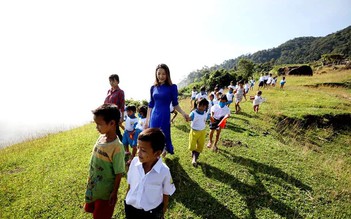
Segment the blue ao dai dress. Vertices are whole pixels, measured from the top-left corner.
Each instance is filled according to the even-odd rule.
[[[152,86],[150,90],[150,101],[148,105],[152,109],[150,117],[150,121],[149,126],[151,128],[160,128],[165,135],[166,139],[166,149],[170,154],[174,153],[173,147],[171,139],[170,124],[171,126],[170,119],[170,104],[172,103],[173,107],[178,105],[178,90],[176,84],[170,85],[166,85],[164,84],[159,86]]]

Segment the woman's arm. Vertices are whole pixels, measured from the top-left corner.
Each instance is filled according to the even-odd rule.
[[[149,127],[149,123],[151,115],[152,108],[149,107],[147,111],[147,114],[144,126],[145,130],[146,129]]]
[[[184,112],[179,105],[175,106],[174,105],[174,109],[180,113],[182,114],[186,121],[190,121],[190,119],[189,115]]]

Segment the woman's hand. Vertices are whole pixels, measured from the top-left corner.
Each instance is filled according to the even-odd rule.
[[[190,117],[188,117],[190,116],[184,113],[183,115],[184,119],[188,122],[191,121]]]

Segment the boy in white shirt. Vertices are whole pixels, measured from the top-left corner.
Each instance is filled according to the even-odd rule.
[[[169,168],[162,162],[162,158],[160,156],[165,146],[165,137],[162,131],[158,128],[148,128],[141,132],[138,137],[138,155],[132,161],[130,165],[127,177],[127,181],[128,185],[127,194],[125,201],[125,211],[127,219],[144,218],[163,218],[168,206],[169,196],[175,192],[175,189]]]
[[[208,105],[208,109],[206,111],[209,113],[211,109],[211,108],[213,105],[219,103],[215,101],[214,98],[214,94],[210,94],[209,97],[209,101],[208,99],[209,104]]]
[[[140,133],[144,130],[144,126],[146,122],[146,119],[148,107],[144,105],[144,106],[139,107],[138,114],[138,122],[135,128],[135,134],[134,138],[136,139],[136,143],[137,143],[137,139]],[[131,157],[129,164],[131,161],[131,160],[135,157]]]
[[[230,110],[226,105],[227,99],[226,95],[222,95],[219,103],[212,106],[211,110],[211,114],[210,121],[211,119],[210,128],[209,141],[207,145],[208,149],[212,147],[213,140],[212,142],[214,130],[217,130],[215,141],[213,148],[213,149],[216,153],[218,150],[217,144],[220,136],[221,130],[222,129],[219,125],[219,123],[231,116],[230,115]]]
[[[233,101],[234,94],[233,89],[234,88],[229,88],[229,90],[227,94],[226,93],[227,99],[228,100],[226,106],[227,104],[228,108]]]
[[[132,148],[132,153],[130,158],[128,162],[127,160],[127,165],[128,165],[135,155],[137,150],[136,151],[137,141],[137,137],[135,134],[135,129],[137,125],[139,119],[135,116],[136,108],[134,105],[130,105],[126,107],[127,117],[125,121],[125,130],[123,135],[122,142],[125,148],[126,154],[126,155],[130,155],[129,148],[130,145]]]
[[[206,130],[206,122],[209,118],[209,114],[205,111],[208,107],[209,102],[205,99],[201,99],[198,103],[197,105],[197,109],[193,110],[190,114],[189,116],[191,121],[191,129],[189,135],[189,149],[192,153],[192,164],[195,168],[197,165],[197,160],[200,154],[203,150],[204,144],[205,146]]]
[[[204,98],[207,98],[206,88],[207,87],[203,86],[200,88],[200,91],[196,96],[194,104],[193,109],[196,109],[197,107],[197,102]]]
[[[280,82],[280,89],[283,89],[284,87],[285,82],[286,83],[285,77],[284,76]]]
[[[236,87],[234,84],[234,81],[230,81],[230,86],[229,84],[228,89],[232,88],[234,91]]]
[[[259,109],[259,105],[264,102],[264,100],[261,96],[262,92],[261,91],[257,91],[257,93],[254,98],[253,103],[253,108],[255,113],[258,113]]]

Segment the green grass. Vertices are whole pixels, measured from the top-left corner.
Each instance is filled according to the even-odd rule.
[[[302,127],[298,121],[303,121],[311,115],[321,118],[331,116],[331,120],[339,115],[349,115],[351,111],[351,91],[345,87],[305,86],[325,83],[338,82],[343,83],[351,80],[351,71],[336,71],[310,77],[296,77],[288,76],[285,89],[273,88],[263,90],[263,96],[268,100],[261,106],[259,114],[253,114],[251,102],[242,102],[242,113],[236,114],[232,113],[226,128],[222,132],[219,152],[215,153],[205,148],[199,159],[200,165],[195,169],[191,164],[190,153],[187,148],[188,142],[189,125],[179,115],[172,127],[172,137],[176,154],[165,159],[171,170],[177,190],[171,198],[166,218],[351,218],[351,156],[350,121],[343,121],[348,125],[341,127],[316,125],[312,122]],[[14,145],[0,150],[0,218],[91,218],[90,214],[84,213],[82,209],[91,150],[98,136],[93,123],[82,127]],[[124,218],[122,205],[126,189],[126,181],[123,177],[114,218]],[[181,101],[182,108],[189,112],[189,99]],[[280,121],[287,118],[292,122],[279,127]]]

